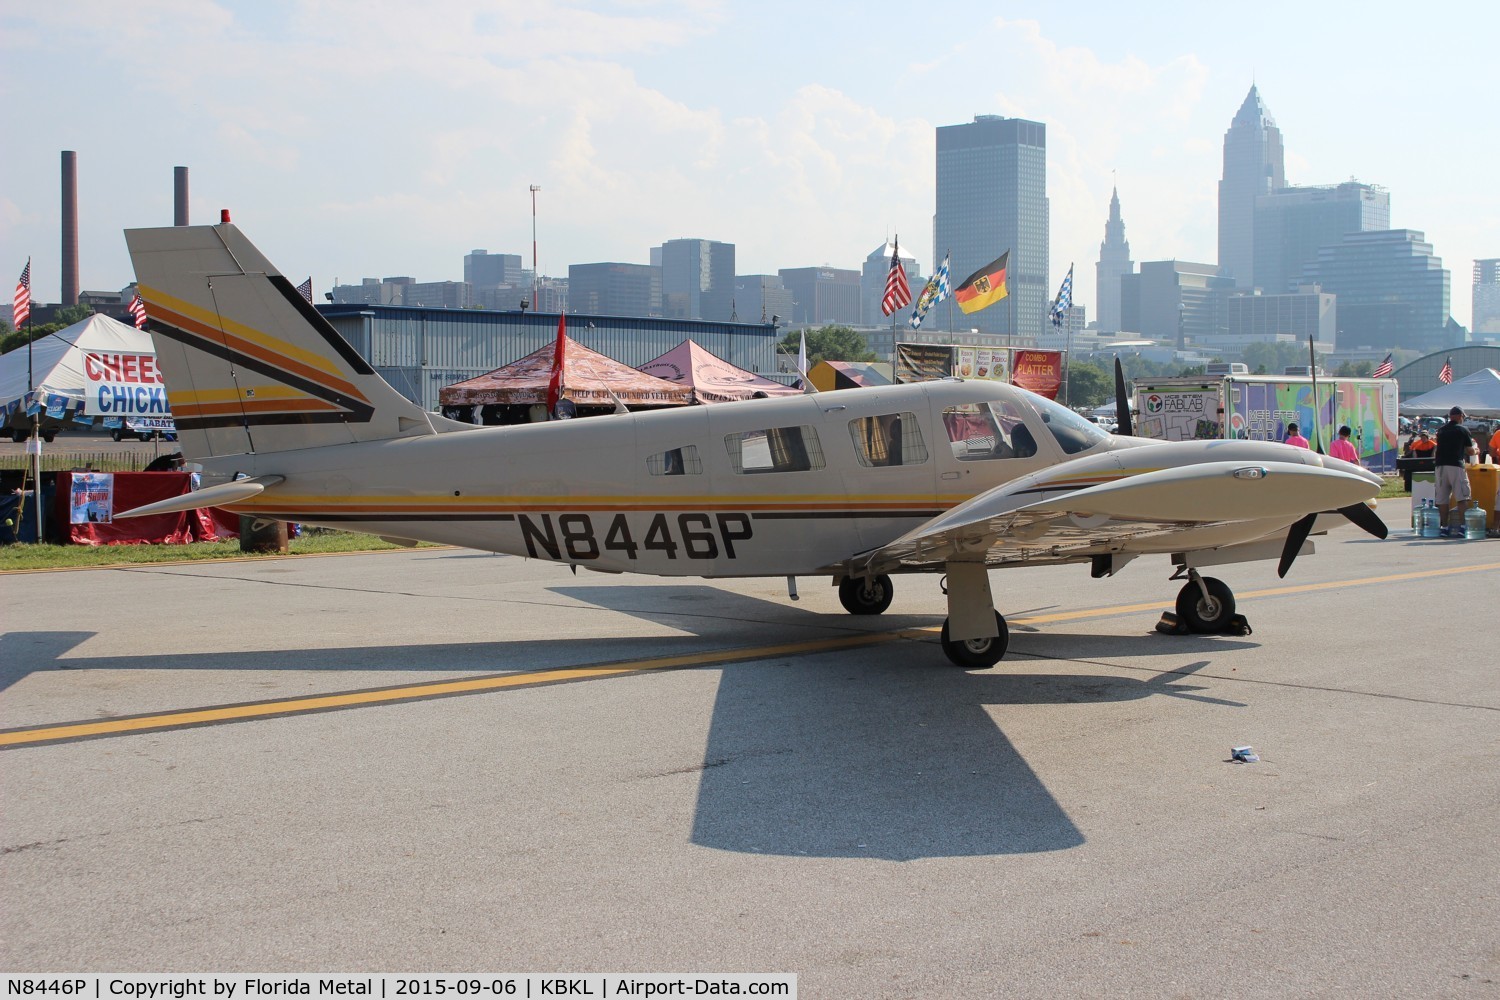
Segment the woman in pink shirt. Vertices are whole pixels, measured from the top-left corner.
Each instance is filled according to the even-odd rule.
[[[1360,465],[1358,453],[1350,439],[1352,432],[1348,425],[1343,425],[1339,429],[1337,438],[1330,444],[1328,454],[1333,457],[1356,465]]]
[[[1307,438],[1300,435],[1298,423],[1293,422],[1287,424],[1287,434],[1283,443],[1306,449],[1310,448],[1310,444]]]

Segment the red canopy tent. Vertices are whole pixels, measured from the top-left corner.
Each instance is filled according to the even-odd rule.
[[[801,394],[800,390],[746,371],[718,357],[691,339],[687,339],[665,354],[641,366],[640,371],[689,389],[698,403],[723,402],[755,398]]]
[[[691,389],[651,376],[565,338],[563,393],[579,406],[612,407],[616,396],[627,405],[650,407],[686,405],[691,402]],[[546,402],[555,349],[555,343],[549,343],[525,357],[488,373],[441,388],[438,399],[443,406],[480,405],[526,405]]]

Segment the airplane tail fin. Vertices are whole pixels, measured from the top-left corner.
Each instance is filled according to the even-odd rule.
[[[327,445],[432,434],[447,423],[421,409],[389,386],[233,224],[129,230],[125,234],[183,452],[193,458],[285,451]]]

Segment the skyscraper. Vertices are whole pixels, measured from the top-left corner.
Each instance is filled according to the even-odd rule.
[[[1129,243],[1124,236],[1124,229],[1117,189],[1112,191],[1109,218],[1106,223],[1105,238],[1101,244],[1099,261],[1096,265],[1096,313],[1098,329],[1101,333],[1121,331],[1120,276],[1134,272],[1134,263],[1131,259]]]
[[[699,239],[674,239],[661,244],[661,253],[663,314],[669,318],[697,319],[728,321],[734,308],[733,302],[735,279],[735,244]]]
[[[870,252],[865,259],[861,272],[861,323],[867,326],[890,325],[891,319],[882,312],[882,300],[891,265],[891,257],[896,248],[887,241]],[[921,289],[921,283],[917,261],[914,257],[903,251],[900,258],[910,286],[914,295]],[[908,308],[904,310],[897,310],[898,321],[902,321],[909,312]]]
[[[1046,127],[1044,123],[979,114],[972,123],[939,127],[936,131],[936,208],[934,224],[934,263],[951,252],[950,274],[954,285],[1008,251],[1009,298],[984,310],[961,317],[963,328],[1035,338],[1042,334],[1051,300],[1049,265],[1049,204],[1046,192]],[[933,329],[945,329],[950,320],[947,308],[928,317]]]
[[[661,316],[662,280],[661,268],[649,265],[617,262],[597,262],[569,265],[569,304],[573,311],[586,314],[643,317]]]
[[[1285,187],[1282,134],[1262,102],[1256,86],[1252,86],[1225,136],[1223,151],[1223,174],[1219,186],[1218,262],[1221,273],[1233,277],[1236,287],[1247,288],[1256,286],[1254,217],[1257,198]]]
[[[791,320],[793,325],[814,324],[858,325],[860,321],[860,275],[857,270],[823,267],[781,268],[778,274],[793,297]]]
[[[1383,188],[1351,181],[1336,185],[1285,188],[1257,197],[1254,212],[1254,284],[1268,294],[1292,292],[1301,281],[1306,264],[1316,259],[1319,248],[1339,243],[1346,233],[1390,229],[1389,194]]]
[[[1474,333],[1500,334],[1500,258],[1476,259],[1474,263],[1472,297],[1472,329]]]
[[[1304,282],[1320,284],[1323,291],[1337,295],[1338,349],[1369,347],[1388,350],[1396,348],[1429,351],[1447,346],[1450,299],[1450,276],[1421,231],[1403,230],[1347,233],[1338,244],[1323,247],[1304,273]]]

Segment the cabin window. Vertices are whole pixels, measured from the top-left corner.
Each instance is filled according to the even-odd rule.
[[[826,467],[816,430],[809,426],[793,426],[737,433],[726,436],[725,443],[734,473],[746,474],[807,471]]]
[[[687,445],[664,452],[647,456],[648,473],[654,476],[697,475],[702,474],[703,469],[702,462],[695,445]]]
[[[954,457],[961,461],[967,461],[1032,457],[1037,454],[1037,445],[1024,420],[1024,415],[1018,406],[1008,399],[986,403],[963,404],[944,408],[943,421]]]
[[[1099,427],[1073,411],[1044,397],[1035,397],[1031,401],[1041,413],[1042,420],[1065,454],[1077,454],[1107,440],[1110,436]]]
[[[928,454],[915,414],[908,412],[854,419],[848,423],[857,458],[861,465],[869,467],[881,467],[924,464],[927,460]]]

